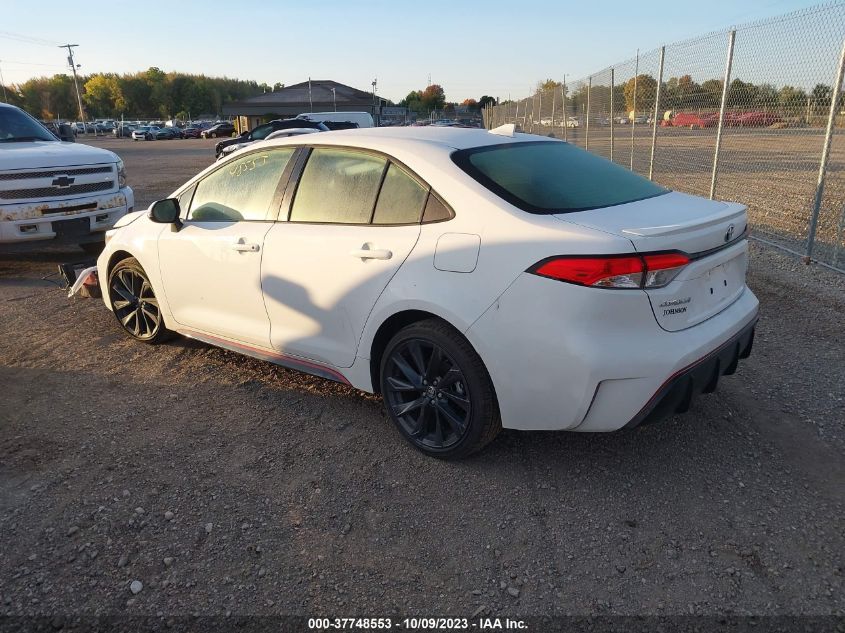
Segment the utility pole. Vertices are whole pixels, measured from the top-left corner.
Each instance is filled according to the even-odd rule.
[[[5,102],[7,101],[7,97],[5,84],[2,73],[2,68],[0,68],[0,86],[2,86],[3,92],[3,101]]]
[[[373,108],[373,114],[375,121],[376,126],[379,124],[377,115],[376,96],[377,78],[372,82]]]
[[[78,82],[78,78],[76,70],[76,66],[73,55],[73,48],[78,46],[78,44],[67,44],[59,46],[59,48],[67,48],[68,52],[68,63],[73,73],[74,81],[78,102],[80,120],[83,124],[83,131],[85,128],[85,117]]]
[[[332,86],[331,90],[333,94],[333,97],[334,111],[337,112],[336,95],[336,88]]]

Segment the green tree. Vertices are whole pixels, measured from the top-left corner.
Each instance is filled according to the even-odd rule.
[[[646,112],[654,109],[657,85],[657,81],[650,75],[644,74],[640,74],[636,78],[632,78],[624,84],[624,95],[626,107],[628,111],[634,110],[635,84],[636,86],[636,110],[639,112]]]
[[[802,89],[787,85],[779,89],[778,97],[779,105],[784,108],[793,111],[800,110],[806,107],[807,101],[807,95]]]
[[[830,86],[822,84],[816,84],[812,90],[810,95],[815,106],[829,107],[832,96],[832,90]]]
[[[425,88],[422,92],[420,97],[421,103],[425,110],[431,110],[442,109],[446,102],[444,89],[440,85],[434,84]]]
[[[482,110],[491,104],[496,106],[496,100],[493,96],[483,95],[478,101],[478,107]]]
[[[720,106],[723,81],[718,79],[710,79],[702,82],[701,87],[700,96],[694,106],[701,108],[717,108]]]
[[[752,83],[744,82],[738,78],[731,81],[728,92],[727,101],[727,107],[749,107],[755,103],[760,89]]]
[[[109,74],[107,75],[95,75],[84,84],[84,99],[88,110],[94,117],[111,116],[118,116],[126,110],[126,101],[123,95],[119,79],[116,75]]]

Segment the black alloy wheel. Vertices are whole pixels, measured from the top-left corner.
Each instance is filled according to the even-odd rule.
[[[115,316],[125,331],[137,340],[152,343],[162,342],[170,333],[164,325],[158,300],[146,274],[135,258],[128,258],[116,263],[109,276],[108,283],[109,299]]]
[[[417,323],[403,329],[388,343],[381,365],[381,390],[390,416],[403,436],[425,454],[442,458],[460,458],[479,450],[493,439],[501,427],[491,380],[481,360],[464,337],[444,322],[431,320]]]

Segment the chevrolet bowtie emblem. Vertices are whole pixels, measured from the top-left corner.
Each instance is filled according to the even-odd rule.
[[[62,188],[69,187],[75,182],[75,178],[72,178],[65,175],[55,178],[52,182],[52,186]]]

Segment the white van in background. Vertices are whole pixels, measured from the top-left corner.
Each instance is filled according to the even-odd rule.
[[[374,127],[374,121],[372,115],[367,112],[319,112],[315,113],[303,113],[294,118],[301,119],[305,119],[310,121],[328,123],[326,124],[337,123],[349,123],[357,125],[358,128],[365,128]]]

